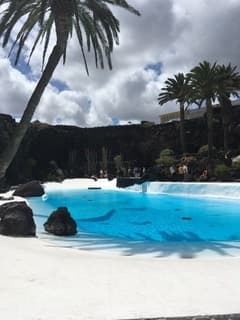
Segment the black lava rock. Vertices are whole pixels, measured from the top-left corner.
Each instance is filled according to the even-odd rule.
[[[65,207],[60,207],[50,215],[48,219],[44,224],[45,231],[46,231],[55,235],[60,236],[66,236],[73,235],[77,233],[77,225],[73,218],[71,216],[67,208]]]
[[[15,196],[28,197],[41,196],[44,194],[44,190],[40,183],[37,181],[32,181],[27,183],[26,183],[18,187],[13,194]]]
[[[33,219],[33,213],[30,207],[29,208],[25,202],[10,202],[0,206],[0,234],[4,235],[13,236],[21,236],[25,237],[30,236],[35,236],[36,232],[36,226]]]

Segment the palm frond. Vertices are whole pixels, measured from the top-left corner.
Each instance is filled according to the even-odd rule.
[[[62,48],[63,56],[63,62],[65,62],[67,49],[68,39],[75,33],[80,46],[85,68],[88,74],[87,61],[85,51],[85,47],[89,52],[92,48],[95,59],[96,66],[104,67],[104,56],[110,69],[112,68],[111,55],[115,44],[119,43],[118,35],[120,30],[118,19],[113,14],[110,9],[111,5],[120,7],[139,16],[139,12],[124,0],[50,0],[0,0],[0,7],[4,5],[4,9],[1,15],[0,22],[0,36],[3,40],[2,44],[4,48],[11,41],[10,55],[15,54],[15,63],[17,63],[28,38],[32,33],[37,31],[36,36],[29,54],[29,62],[41,39],[44,40],[42,61],[44,65],[53,27],[55,25],[57,40],[57,44]],[[14,28],[18,28],[15,38],[12,38]],[[22,23],[19,28],[19,23],[22,19]]]
[[[186,103],[188,102],[189,90],[190,90],[189,83],[189,79],[182,73],[180,73],[176,75],[175,74],[174,78],[168,78],[165,82],[165,87],[162,88],[160,93],[158,97],[158,101],[160,105],[163,105],[168,102],[174,100],[179,103],[181,102]]]

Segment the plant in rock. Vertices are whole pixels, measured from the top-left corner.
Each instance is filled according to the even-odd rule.
[[[0,35],[3,39],[3,47],[11,44],[10,54],[16,53],[15,58],[15,64],[17,64],[27,40],[35,35],[31,52],[30,53],[30,58],[40,40],[44,42],[43,57],[43,64],[44,66],[47,51],[50,41],[51,34],[55,31],[56,37],[56,41],[40,78],[28,102],[21,119],[15,131],[7,148],[1,153],[0,162],[0,180],[4,177],[7,169],[12,161],[29,126],[33,115],[38,105],[46,87],[52,77],[53,73],[61,59],[65,63],[69,37],[75,32],[87,73],[88,71],[85,53],[85,42],[88,51],[93,50],[96,66],[104,67],[104,55],[110,68],[112,67],[111,59],[114,43],[118,44],[119,22],[110,10],[109,5],[114,5],[125,9],[132,13],[139,15],[139,12],[129,5],[126,0],[87,0],[83,1],[79,0],[0,0],[1,17],[0,22]]]
[[[230,171],[229,167],[224,164],[218,164],[217,166],[216,164],[215,170],[216,171],[214,171],[217,178],[221,180],[225,180],[229,179],[230,175]]]
[[[119,174],[123,166],[123,159],[121,153],[120,155],[116,155],[113,160],[114,160],[114,163],[118,174]]]
[[[160,155],[158,159],[156,161],[157,164],[162,166],[165,167],[169,168],[171,166],[176,163],[176,161],[173,150],[169,149],[163,149],[160,153]]]
[[[203,145],[203,146],[199,148],[198,153],[199,156],[203,157],[207,157],[208,155],[208,145]],[[217,153],[216,152],[216,148],[214,146],[213,148],[213,154]]]

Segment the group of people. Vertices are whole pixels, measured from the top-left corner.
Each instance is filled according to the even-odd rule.
[[[141,168],[135,167],[133,169],[131,168],[125,169],[127,168],[121,168],[118,173],[117,175],[120,176],[125,176],[139,178],[145,175],[146,171],[146,169],[145,167]],[[109,178],[109,174],[108,174],[107,170],[100,169],[99,173],[96,177],[96,175],[92,175],[91,178],[95,180],[96,180],[99,178]]]
[[[132,168],[134,169],[129,168],[128,171],[128,176],[131,177],[139,178],[143,176],[144,176],[145,172],[146,174],[146,169],[145,167],[141,168],[137,167]]]
[[[179,178],[179,180],[185,180],[183,181],[191,180],[191,178],[193,174],[191,166],[190,166],[186,163],[179,163],[181,164],[177,166],[173,165],[169,168],[170,174],[172,178]],[[199,178],[200,181],[207,181],[208,179],[208,174],[207,169],[203,169],[203,170],[200,175]]]
[[[174,165],[170,166],[169,171],[170,171],[170,175],[174,178],[178,176],[180,179],[181,180],[186,179],[189,174],[188,166],[185,164],[181,164],[177,166]]]
[[[171,179],[171,180],[180,181],[192,181],[193,178],[198,180],[201,181],[207,181],[209,177],[208,176],[208,172],[206,168],[202,167],[202,171],[199,171],[199,166],[194,165],[194,163],[193,159],[189,157],[186,157],[181,159],[179,164],[174,164],[169,167],[169,171]],[[118,173],[117,176],[128,177],[140,178],[151,175],[150,173],[150,169],[146,170],[146,168],[134,167],[135,168],[128,167],[130,168],[121,168]],[[101,178],[108,178],[108,174],[107,170],[100,169],[98,177]]]
[[[108,178],[108,174],[107,170],[100,169],[99,176],[101,178]]]

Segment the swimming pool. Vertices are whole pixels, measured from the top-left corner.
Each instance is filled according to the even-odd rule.
[[[185,242],[218,241],[231,241],[240,240],[240,223],[239,200],[233,199],[222,199],[190,196],[159,194],[154,194],[137,192],[106,190],[57,190],[48,192],[46,199],[42,198],[30,198],[29,203],[33,210],[37,227],[39,233],[43,232],[43,224],[50,213],[60,206],[66,206],[77,223],[79,231],[102,236],[121,239],[125,239],[129,241]]]

